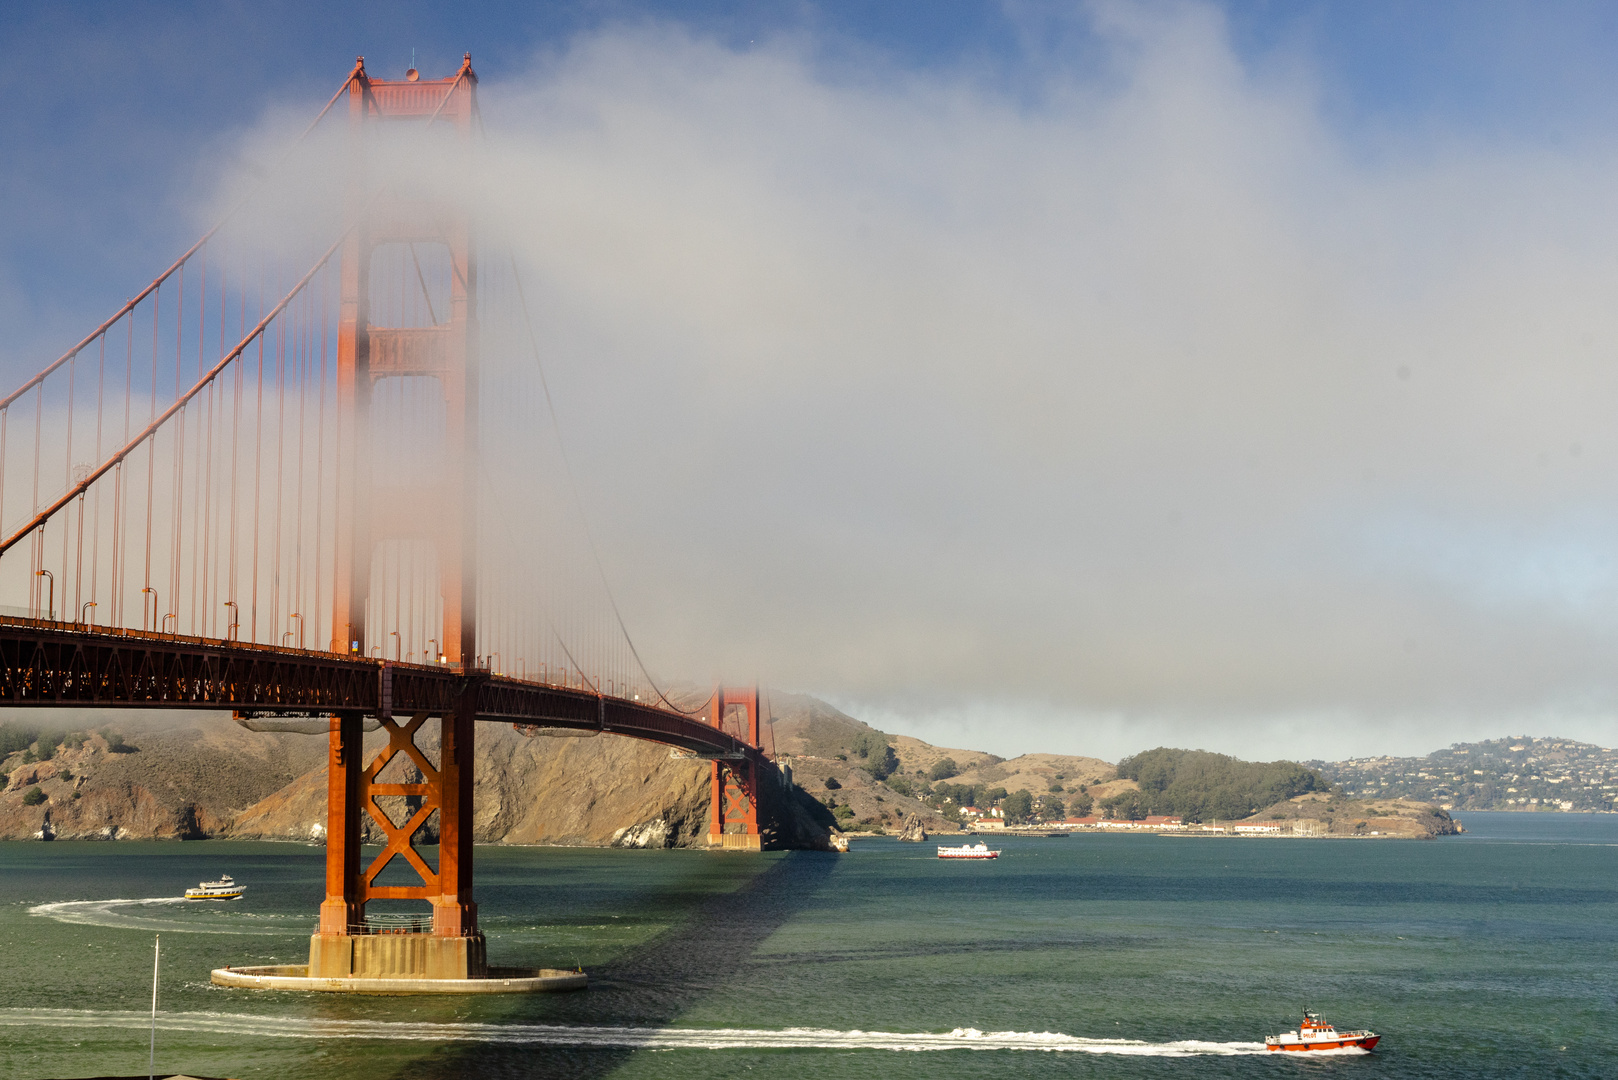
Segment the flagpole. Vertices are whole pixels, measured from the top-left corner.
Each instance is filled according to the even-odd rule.
[[[154,935],[154,966],[152,990],[151,1021],[150,1049],[149,1054],[149,1080],[155,1080],[155,1027],[158,993],[158,971],[160,955],[160,935]]]

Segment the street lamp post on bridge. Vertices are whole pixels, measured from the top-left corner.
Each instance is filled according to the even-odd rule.
[[[52,621],[55,619],[54,598],[54,575],[50,570],[46,569],[35,570],[35,576],[46,576],[49,586],[49,598],[47,604],[47,611],[46,618]]]

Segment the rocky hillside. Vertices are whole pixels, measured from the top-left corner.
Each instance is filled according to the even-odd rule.
[[[0,839],[235,838],[309,840],[325,835],[326,739],[319,735],[246,731],[225,715],[197,713],[123,717],[96,732],[73,732],[43,762],[51,736],[7,755],[0,765],[10,775],[0,795]],[[609,735],[590,738],[523,737],[506,725],[482,724],[478,730],[474,807],[475,835],[480,842],[604,846],[616,841],[665,846],[706,844],[711,768],[708,762],[672,758],[667,747]],[[826,848],[833,819],[823,806],[799,793],[772,790],[764,800],[766,844]],[[380,732],[365,736],[368,755],[386,743]],[[431,758],[437,754],[436,736],[419,739]]]
[[[851,831],[896,831],[914,814],[928,833],[961,832],[957,814],[963,789],[1027,791],[1042,795],[1062,793],[1064,798],[1082,797],[1090,786],[1116,780],[1114,766],[1094,758],[1034,753],[1008,760],[982,751],[936,746],[915,738],[886,734],[812,697],[775,693],[769,700],[775,719],[771,726],[778,753],[789,755],[798,785],[832,811],[842,828]],[[887,759],[879,748],[893,751]]]
[[[325,835],[326,740],[323,736],[246,730],[221,714],[81,714],[77,731],[43,729],[69,715],[13,711],[0,724],[0,838],[199,838],[215,836],[309,841]],[[768,789],[762,802],[767,845],[824,849],[837,832],[894,832],[913,819],[927,833],[960,832],[963,805],[986,809],[1020,790],[1030,793],[1035,818],[1102,812],[1122,816],[1163,787],[1163,777],[1119,778],[1119,769],[1092,757],[1031,753],[1008,761],[981,751],[935,746],[914,738],[884,733],[813,697],[768,692],[764,744],[793,776],[794,787]],[[705,844],[710,808],[710,764],[672,756],[666,747],[618,737],[524,737],[505,724],[479,724],[476,762],[475,837],[485,843],[580,845],[692,846]],[[1456,830],[1446,812],[1417,799],[1351,799],[1352,792],[1318,790],[1259,809],[1250,819],[1294,822],[1299,833],[1328,835],[1441,835]],[[1516,772],[1556,785],[1566,768],[1552,750],[1511,763]],[[1155,750],[1130,761],[1170,753],[1198,760],[1220,756]],[[380,732],[365,737],[368,755],[386,743]],[[431,758],[436,755],[436,737],[420,740]],[[699,705],[706,693],[694,686],[686,696]],[[1219,758],[1232,768],[1252,764]],[[415,776],[384,777],[409,783]]]
[[[94,731],[43,732],[41,738],[4,756],[0,768],[9,777],[0,790],[0,840],[45,837],[110,839],[193,838],[224,834],[241,812],[325,762],[326,750],[320,738],[248,732],[218,714],[126,714]],[[13,713],[0,733],[16,738],[38,729],[42,720],[61,722],[66,714]]]
[[[1341,794],[1312,792],[1276,804],[1261,811],[1250,819],[1276,822],[1288,826],[1297,834],[1316,836],[1335,836],[1428,838],[1463,831],[1446,811],[1431,804],[1405,799],[1352,799]]]
[[[1459,744],[1419,758],[1373,757],[1334,763],[1309,763],[1352,795],[1379,799],[1410,799],[1435,803],[1447,810],[1618,811],[1618,751],[1564,738],[1521,737]]]

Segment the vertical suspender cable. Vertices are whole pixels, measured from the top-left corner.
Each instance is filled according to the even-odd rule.
[[[67,406],[67,423],[64,455],[65,484],[68,488],[72,488],[72,451],[76,377],[76,356],[69,361],[67,368],[68,389]],[[62,533],[62,558],[60,569],[64,576],[68,565],[69,533],[64,519]],[[62,582],[64,594],[66,584]]]
[[[198,620],[199,608],[203,623],[206,619],[205,594],[199,596],[199,580],[203,590],[206,586],[206,565],[208,553],[207,517],[207,478],[210,472],[207,450],[207,435],[211,420],[212,382],[200,405],[199,428],[196,443],[197,465],[195,471],[196,494],[193,501],[193,551],[191,561],[191,579],[189,592],[190,624],[193,633],[203,635],[206,631],[205,625]],[[206,249],[199,256],[199,284],[197,346],[197,374],[199,378],[206,369],[205,356],[205,333],[208,302]]]
[[[179,633],[179,588],[181,564],[185,433],[185,411],[182,407],[174,429],[171,510],[172,525],[170,559],[169,597],[167,604],[175,618],[175,632]],[[179,296],[177,301],[175,353],[175,376],[174,393],[177,398],[183,384],[183,343],[185,283],[184,266],[179,273]]]
[[[152,440],[147,446],[148,471],[147,475],[143,588],[142,593],[143,615],[147,601],[146,597],[152,593],[151,578],[151,565],[154,505],[153,500],[155,485],[156,441]],[[153,318],[153,334],[149,416],[148,423],[156,418],[158,338],[160,293],[154,293]],[[152,601],[154,625],[159,613],[158,600],[155,596]]]
[[[265,356],[264,334],[258,337],[258,358],[253,452],[254,456],[254,474],[252,514],[253,518],[250,571],[251,576],[250,639],[255,642],[259,640],[257,630],[260,528],[261,465],[263,448],[263,383]],[[261,264],[260,271],[260,317],[263,311],[263,269]]]
[[[286,347],[289,335],[288,314],[283,314],[277,321],[276,361],[277,365],[276,402],[277,406],[274,510],[270,520],[273,536],[272,546],[270,610],[269,622],[272,644],[282,644],[279,601],[282,579],[280,560],[282,535],[282,497],[285,448]]]
[[[95,447],[95,461],[101,461],[105,396],[105,334],[99,341],[97,396],[97,413]],[[93,602],[98,600],[98,577],[100,537],[100,487],[97,485],[92,524],[92,545],[90,597]]]

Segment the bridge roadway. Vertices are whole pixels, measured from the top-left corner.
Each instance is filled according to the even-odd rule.
[[[476,719],[542,727],[613,733],[683,748],[703,757],[766,763],[762,751],[699,719],[633,700],[448,665],[415,665],[320,651],[0,616],[0,705],[19,707],[77,707],[226,710],[257,715],[295,716],[355,713],[370,715],[449,714],[466,691],[476,692]]]

